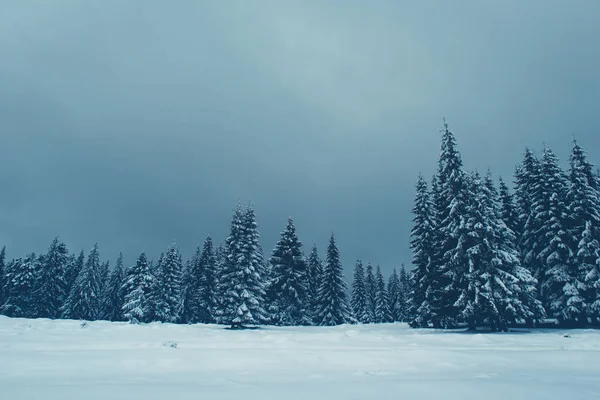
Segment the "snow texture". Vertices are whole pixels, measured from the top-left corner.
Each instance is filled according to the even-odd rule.
[[[5,399],[36,400],[177,399],[247,399],[326,400],[343,399],[426,399],[463,400],[484,398],[488,400],[552,399],[594,399],[600,391],[600,332],[591,330],[554,330],[499,334],[472,334],[463,332],[410,329],[404,324],[362,325],[343,325],[335,327],[272,327],[247,331],[231,331],[215,325],[178,325],[155,323],[144,325],[98,321],[82,324],[76,320],[14,319],[0,316],[0,398]]]

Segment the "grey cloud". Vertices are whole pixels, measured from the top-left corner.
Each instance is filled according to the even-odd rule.
[[[527,1],[484,2],[472,0],[452,3],[440,0],[420,2],[380,1],[370,3],[333,1],[140,2],[131,0],[96,2],[65,0],[35,5],[0,0],[0,132],[3,154],[0,158],[0,238],[14,257],[29,251],[44,251],[54,235],[60,235],[74,251],[100,242],[103,257],[114,259],[121,249],[131,261],[142,249],[154,256],[175,238],[187,254],[210,233],[218,240],[225,238],[232,209],[238,200],[255,204],[267,254],[290,214],[296,218],[300,236],[308,246],[315,240],[323,252],[330,231],[336,232],[347,269],[359,257],[389,269],[411,259],[408,244],[414,183],[418,173],[433,174],[438,156],[441,118],[446,116],[456,134],[467,169],[491,170],[508,178],[526,145],[539,148],[546,141],[566,163],[572,132],[599,163],[600,143],[596,121],[600,111],[599,4],[595,2]]]

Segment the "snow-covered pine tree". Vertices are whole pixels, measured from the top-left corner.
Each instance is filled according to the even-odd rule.
[[[342,273],[343,271],[340,259],[340,254],[335,242],[335,237],[332,233],[330,239],[326,257],[326,264],[324,269],[322,282],[318,296],[318,305],[316,319],[318,325],[326,326],[330,326],[353,322],[352,316],[346,300],[346,284],[343,279]]]
[[[587,241],[600,240],[600,196],[600,192],[597,188],[597,183],[592,164],[587,159],[585,152],[574,138],[572,152],[570,158],[569,183],[567,193],[568,221],[568,237],[572,239],[571,246],[573,254],[578,254],[580,247],[580,242],[584,237],[584,232],[589,229],[592,239],[585,237]],[[578,281],[587,284],[587,277],[594,267],[594,263],[584,262],[577,257],[573,261],[576,271]],[[594,288],[579,287],[580,291],[583,295],[586,309],[597,301]]]
[[[310,252],[308,258],[307,266],[308,282],[308,287],[310,306],[310,310],[309,310],[314,322],[314,317],[316,309],[316,304],[318,296],[318,291],[321,283],[323,271],[323,266],[317,250],[316,244],[313,244]]]
[[[542,276],[540,275],[541,269],[537,255],[541,251],[537,233],[542,223],[538,218],[538,214],[534,212],[534,202],[540,197],[538,193],[542,183],[541,179],[540,162],[529,148],[526,148],[523,160],[521,164],[517,166],[515,174],[515,194],[519,224],[519,228],[516,233],[518,246],[523,266],[527,268],[537,280],[537,288],[538,294],[541,294]]]
[[[198,285],[197,300],[198,309],[196,315],[198,322],[205,323],[214,323],[216,319],[217,297],[217,263],[211,236],[208,236],[203,243],[202,250],[198,259],[198,265],[194,270],[194,275],[199,277]]]
[[[75,281],[68,297],[61,309],[62,318],[73,319],[79,319],[91,321],[96,320],[100,314],[101,298],[101,286],[100,282],[101,276],[101,267],[99,255],[98,244],[95,244],[91,251],[85,264]]]
[[[5,293],[6,295],[4,303],[0,308],[0,313],[9,317],[22,318],[34,318],[33,292],[35,288],[38,271],[40,265],[35,254],[30,254],[24,259],[16,259],[7,264],[6,271]]]
[[[214,313],[216,323],[221,324],[227,324],[225,309],[226,302],[224,301],[226,292],[225,292],[229,285],[226,284],[224,275],[227,259],[225,243],[220,243],[215,250],[216,278],[216,287],[215,291],[216,297],[216,307]]]
[[[297,236],[293,219],[289,217],[286,227],[274,249],[270,259],[271,273],[271,278],[267,288],[267,295],[269,303],[269,313],[271,317],[271,322],[277,325],[286,325],[290,326],[310,324],[311,320],[308,310],[310,309],[308,293],[307,265],[302,252],[302,244]]]
[[[384,323],[391,322],[392,318],[391,313],[389,307],[389,300],[387,291],[382,273],[379,264],[376,269],[376,283],[377,287],[375,303],[376,302],[375,318],[375,322],[380,323]]]
[[[368,319],[369,320],[365,319],[365,323],[372,323],[376,322],[376,301],[377,285],[372,265],[368,263],[366,268],[365,277],[365,285],[367,313]]]
[[[249,325],[257,325],[263,323],[267,316],[264,307],[265,286],[261,273],[264,269],[264,262],[258,240],[259,236],[255,219],[254,210],[250,207],[244,212],[238,203],[231,224],[231,231],[226,243],[226,259],[220,284],[222,285],[221,291],[223,303],[222,322],[236,329],[245,328]]]
[[[558,319],[561,324],[566,325],[582,324],[587,322],[585,315],[585,300],[582,292],[585,292],[585,284],[582,280],[582,274],[579,266],[573,262],[574,255],[569,245],[571,240],[567,231],[568,222],[567,217],[568,208],[565,202],[567,189],[566,179],[551,148],[545,147],[540,167],[541,178],[539,184],[534,190],[535,195],[533,206],[534,213],[540,224],[535,236],[540,250],[537,254],[537,259],[541,267],[538,274],[542,289],[541,297],[546,303],[548,314]]]
[[[405,322],[409,320],[409,296],[412,291],[412,286],[411,281],[409,275],[406,270],[404,263],[402,262],[398,279],[399,279],[399,289],[397,304],[397,310],[400,322]]]
[[[471,239],[467,252],[469,261],[469,271],[467,277],[468,285],[461,298],[462,316],[469,324],[469,328],[474,329],[480,324],[489,324],[493,330],[507,330],[508,324],[520,320],[526,320],[534,317],[537,309],[544,313],[540,303],[533,297],[535,281],[527,269],[521,267],[513,233],[502,220],[498,203],[498,195],[489,172],[483,183],[478,173],[474,175],[471,182],[472,191],[475,196],[473,204],[469,211],[468,227]]]
[[[415,267],[411,278],[413,290],[408,295],[409,308],[408,312],[410,316],[409,323],[412,327],[427,327],[440,319],[438,310],[441,287],[441,266],[434,263],[435,245],[435,215],[431,198],[427,187],[427,183],[420,174],[416,187],[416,194],[413,209],[413,226],[411,230],[411,248],[413,255],[412,263]],[[437,193],[437,183],[434,188]]]
[[[99,285],[100,293],[102,297],[104,296],[104,292],[108,289],[108,284],[110,276],[110,260],[109,262],[108,260],[103,263],[101,263],[98,274],[99,278]]]
[[[514,197],[510,191],[508,187],[501,177],[499,180],[499,191],[500,211],[500,215],[502,219],[509,229],[516,235],[521,231],[518,214],[514,201]]]
[[[357,260],[353,274],[352,293],[351,305],[354,315],[358,322],[363,323],[369,323],[370,319],[367,307],[367,296],[365,282],[365,274],[363,264],[361,260]]]
[[[581,239],[578,245],[578,249],[576,261],[584,270],[588,271],[585,279],[586,287],[585,296],[587,304],[587,314],[593,321],[600,322],[600,245],[597,239],[594,238],[594,229],[591,221],[587,221],[586,226]]]
[[[434,269],[441,269],[439,288],[434,325],[448,328],[456,325],[457,319],[462,311],[458,301],[468,284],[466,279],[468,271],[468,263],[465,243],[469,241],[469,233],[466,227],[467,212],[472,200],[468,179],[462,168],[462,160],[460,154],[456,148],[456,140],[453,133],[449,129],[448,124],[444,122],[440,159],[438,165],[437,184],[440,191],[435,195],[436,231],[435,238]]]
[[[135,265],[128,270],[125,281],[122,287],[125,294],[125,299],[123,307],[123,314],[126,319],[132,323],[136,323],[147,322],[148,306],[148,298],[152,286],[152,282],[154,278],[150,270],[147,258],[145,253],[141,253]]]
[[[77,277],[83,268],[85,263],[85,257],[83,249],[78,256],[72,254],[69,258],[65,272],[65,277],[64,277],[66,288],[66,293],[69,295]]]
[[[68,294],[65,280],[64,279],[69,257],[66,245],[55,238],[49,248],[48,252],[43,258],[33,297],[33,306],[34,310],[33,314],[37,317],[55,319],[60,316],[60,310]]]
[[[111,273],[107,287],[107,289],[104,293],[103,302],[103,318],[104,318],[110,321],[124,321],[122,306],[123,307],[125,300],[125,295],[123,287],[126,275],[123,263],[123,254],[120,253],[116,263],[115,267]]]
[[[193,266],[194,260],[199,256],[198,252],[202,250],[198,247],[192,260],[187,259],[184,265],[182,275],[182,309],[180,318],[180,322],[188,324],[197,323],[194,320],[196,306],[194,296],[196,294],[193,290],[191,283],[191,273]]]
[[[395,267],[389,277],[387,286],[388,294],[388,299],[389,303],[388,306],[391,314],[392,322],[398,322],[402,321],[403,317],[403,313],[401,309],[401,304],[400,300],[401,294],[400,282],[396,268]]]
[[[5,292],[6,280],[6,276],[7,272],[6,267],[6,248],[4,245],[2,249],[0,252],[0,307],[3,305],[6,298]]]
[[[162,263],[160,264],[157,272],[158,282],[158,291],[155,316],[157,321],[172,323],[178,322],[180,317],[182,301],[181,294],[181,281],[183,269],[182,258],[178,248],[174,241],[167,250]]]
[[[165,258],[164,252],[160,254],[160,255],[156,263],[152,260],[148,262],[148,268],[151,278],[147,290],[145,312],[145,322],[150,322],[161,321],[158,315],[159,313],[158,307],[162,297],[162,289],[161,272]]]

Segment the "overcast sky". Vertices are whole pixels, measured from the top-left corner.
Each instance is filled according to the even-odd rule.
[[[56,0],[44,2],[0,0],[0,242],[7,245],[10,258],[45,251],[56,234],[75,252],[99,242],[102,258],[114,261],[121,249],[130,263],[144,250],[153,258],[175,238],[186,256],[210,233],[218,243],[226,237],[232,211],[238,201],[255,204],[265,252],[269,255],[289,216],[294,216],[300,238],[308,248],[315,241],[323,254],[330,232],[335,231],[347,272],[357,257],[381,265],[386,272],[411,258],[408,245],[414,184],[419,172],[431,177],[436,168],[442,119],[445,115],[454,131],[467,169],[491,170],[509,179],[527,144],[539,151],[544,142],[553,148],[565,166],[574,132],[594,163],[600,162],[600,0],[412,1],[222,1]]]

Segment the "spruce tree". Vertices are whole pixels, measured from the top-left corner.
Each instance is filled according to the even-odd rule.
[[[150,275],[149,284],[147,289],[147,293],[145,297],[146,301],[144,322],[150,322],[161,321],[158,315],[159,313],[159,304],[162,298],[162,289],[161,272],[165,259],[165,255],[163,251],[160,255],[156,263],[154,260],[148,262],[148,270]]]
[[[221,324],[227,324],[225,309],[225,298],[226,290],[229,286],[225,280],[225,268],[227,259],[226,254],[225,243],[220,243],[215,250],[216,278],[216,288],[215,292],[216,296],[216,307],[214,313],[216,323]]]
[[[545,300],[548,313],[559,320],[564,325],[580,324],[585,322],[585,300],[582,293],[585,289],[585,284],[582,280],[581,266],[573,262],[573,252],[570,246],[571,239],[567,232],[567,206],[565,202],[566,198],[567,186],[565,177],[552,150],[546,147],[543,154],[540,171],[541,178],[538,186],[533,189],[535,194],[533,208],[539,227],[535,235],[539,248],[537,255],[537,260],[540,266],[538,274],[541,285],[541,299]]]
[[[226,242],[226,258],[222,273],[221,290],[223,305],[221,321],[236,329],[263,323],[267,317],[264,307],[264,298],[265,294],[263,277],[260,273],[264,271],[264,262],[258,241],[259,237],[253,208],[248,208],[245,213],[239,204],[233,216],[230,235]]]
[[[106,291],[104,292],[102,312],[103,318],[104,318],[110,321],[124,321],[122,306],[123,307],[125,300],[125,293],[123,288],[123,284],[126,276],[123,263],[123,254],[120,253],[113,271],[111,272]]]
[[[157,273],[157,277],[158,285],[156,285],[158,290],[157,294],[156,313],[155,317],[157,321],[173,323],[178,322],[181,311],[182,299],[181,282],[183,269],[182,260],[179,249],[174,241],[171,246],[168,248],[163,260],[160,264]]]
[[[317,248],[314,243],[309,254],[307,263],[308,287],[309,299],[311,308],[310,309],[310,314],[314,317],[316,308],[316,304],[318,296],[318,293],[322,278],[323,270],[323,266],[320,258],[318,252]]]
[[[567,193],[568,221],[568,233],[572,241],[570,245],[574,254],[579,254],[581,240],[591,243],[600,240],[600,230],[596,227],[600,227],[600,192],[597,187],[597,183],[592,164],[588,162],[584,151],[574,139],[570,160],[569,183]],[[596,266],[588,261],[584,262],[577,256],[574,262],[576,270],[572,272],[578,275],[576,280],[586,286],[579,285],[579,290],[582,294],[585,302],[585,309],[591,306],[597,301],[595,288],[588,286],[587,278]],[[583,315],[579,318],[583,320]]]
[[[594,229],[591,221],[586,221],[586,228],[582,234],[582,237],[578,245],[577,262],[587,273],[585,279],[586,287],[585,296],[587,304],[587,315],[593,320],[600,321],[600,245],[597,239],[594,238]]]
[[[397,302],[399,321],[404,322],[409,321],[409,296],[412,291],[412,287],[411,280],[406,270],[404,263],[403,262],[400,269],[399,280],[399,293]]]
[[[0,313],[9,317],[22,318],[36,318],[32,294],[33,295],[40,265],[35,254],[30,254],[24,259],[16,259],[9,263],[6,268],[6,276],[5,291],[6,297],[4,303],[0,308]]]
[[[125,294],[124,303],[122,308],[125,319],[132,323],[138,323],[147,322],[148,306],[148,299],[152,285],[153,277],[151,273],[147,258],[145,253],[141,253],[135,265],[128,270],[125,281],[122,287]]]
[[[194,259],[198,256],[199,246],[196,252],[196,254],[192,260],[187,260],[184,264],[182,275],[182,309],[180,318],[180,322],[188,324],[197,323],[194,319],[195,311],[196,307],[194,299],[195,294],[192,290],[191,279],[191,272],[193,267]]]
[[[293,220],[289,218],[285,229],[282,233],[270,259],[271,271],[271,277],[267,291],[270,306],[269,313],[274,324],[281,325],[306,325],[311,322],[307,311],[310,307],[308,300],[308,290],[307,267],[302,250],[302,245],[297,236]]]
[[[534,313],[530,306],[538,307],[539,303],[529,304],[528,296],[534,289],[535,281],[527,270],[521,267],[513,233],[502,220],[498,204],[498,194],[488,173],[484,183],[476,173],[471,180],[471,190],[475,197],[469,212],[467,226],[470,232],[470,239],[467,249],[469,268],[466,278],[467,286],[460,297],[461,317],[468,322],[470,329],[474,329],[481,323],[489,324],[493,330],[507,330],[508,323],[533,317]]]
[[[217,297],[217,263],[216,256],[214,252],[212,239],[209,235],[204,241],[199,260],[200,279],[199,283],[198,302],[199,308],[198,321],[204,323],[214,323],[216,319]]]
[[[77,258],[75,254],[71,255],[67,264],[64,278],[66,286],[67,294],[70,294],[72,288],[74,284],[77,277],[83,268],[85,263],[85,256],[83,250],[82,250]]]
[[[365,277],[364,268],[361,260],[357,260],[353,274],[352,293],[352,297],[351,304],[354,315],[358,322],[363,323],[370,323],[369,313],[367,309],[367,296],[365,282]]]
[[[400,282],[396,268],[394,268],[388,280],[387,291],[388,289],[388,298],[389,302],[388,306],[391,314],[392,322],[398,322],[403,320],[403,312],[401,308],[401,293]]]
[[[6,297],[5,293],[6,279],[7,270],[6,269],[6,248],[4,245],[0,253],[0,308],[4,304]]]
[[[391,313],[389,307],[389,301],[387,289],[386,290],[384,279],[381,271],[380,266],[377,266],[376,273],[376,287],[377,287],[375,300],[376,304],[375,317],[375,322],[380,323],[384,323],[391,322],[392,318]]]
[[[339,251],[335,243],[335,236],[332,234],[330,238],[329,245],[327,250],[326,263],[323,274],[323,278],[321,286],[319,290],[316,320],[318,325],[330,326],[353,322],[347,302],[346,297],[346,284],[343,279]]]
[[[455,326],[462,311],[460,301],[467,286],[468,262],[465,243],[469,241],[469,233],[467,229],[467,211],[472,199],[469,189],[468,178],[462,168],[462,160],[460,154],[456,148],[456,141],[454,135],[449,129],[448,124],[444,123],[441,151],[438,167],[437,182],[439,191],[435,198],[436,225],[434,263],[436,269],[440,269],[439,281],[436,285],[438,290],[436,302],[436,315],[433,321],[434,326],[449,327]]]
[[[366,267],[365,278],[366,304],[367,308],[367,312],[368,320],[365,319],[365,323],[372,323],[376,322],[376,301],[377,285],[372,265],[369,262]]]
[[[55,238],[49,248],[48,252],[43,259],[36,285],[34,296],[34,316],[41,318],[57,319],[60,315],[60,310],[68,294],[66,291],[65,273],[68,262],[68,251],[65,244]]]
[[[420,174],[416,187],[416,195],[413,210],[413,226],[411,230],[411,248],[413,255],[412,263],[415,267],[412,278],[413,288],[409,295],[409,324],[413,327],[426,327],[441,319],[438,308],[441,288],[441,265],[437,265],[434,260],[436,242],[435,237],[435,214],[430,194],[426,182]],[[433,179],[432,192],[437,195],[437,189],[436,178]]]
[[[79,319],[91,321],[96,320],[100,314],[101,298],[101,286],[100,282],[101,276],[101,266],[99,256],[98,245],[95,244],[90,253],[84,267],[80,272],[74,283],[70,293],[61,310],[63,318],[72,319]]]
[[[534,212],[534,202],[539,200],[539,189],[542,183],[541,179],[540,162],[530,150],[526,148],[523,161],[517,168],[515,174],[515,194],[518,214],[519,228],[516,233],[518,241],[517,243],[523,264],[537,280],[537,290],[540,295],[543,277],[540,275],[542,271],[537,255],[540,251],[540,245],[537,233],[543,222],[538,219],[539,215]]]
[[[501,177],[499,180],[499,189],[500,211],[500,215],[502,219],[509,229],[516,235],[520,232],[520,225],[519,221],[518,214],[514,200],[514,196],[510,192],[508,187]],[[516,240],[518,238],[515,236]]]
[[[99,288],[101,296],[104,296],[104,292],[108,289],[108,284],[110,277],[110,260],[109,262],[108,260],[103,263],[101,263],[98,274],[99,278]]]

